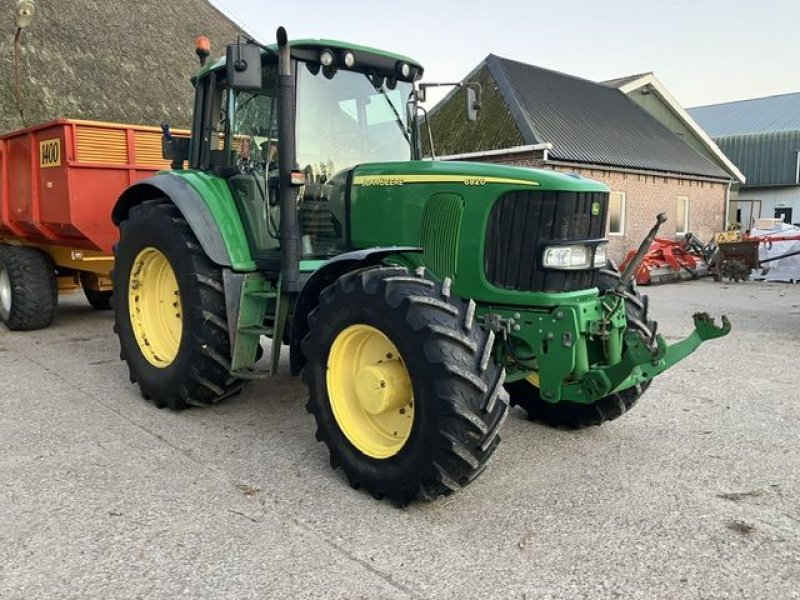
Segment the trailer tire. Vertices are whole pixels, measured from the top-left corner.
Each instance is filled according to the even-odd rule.
[[[307,361],[301,375],[309,391],[308,411],[314,416],[317,426],[316,438],[328,447],[331,467],[342,468],[352,488],[362,487],[378,499],[386,497],[400,507],[417,498],[430,500],[454,492],[474,480],[483,470],[499,442],[498,431],[508,412],[508,396],[503,388],[504,372],[491,358],[493,334],[485,331],[474,318],[474,303],[449,296],[449,287],[426,278],[421,270],[416,276],[404,268],[379,266],[356,270],[344,275],[321,293],[319,305],[308,315],[309,331],[301,345]],[[382,394],[383,387],[394,401],[375,408],[371,399]],[[365,388],[362,377],[364,372],[379,373]],[[402,375],[393,380],[392,368]],[[401,388],[404,394],[393,396]]]
[[[127,219],[120,223],[120,240],[115,249],[115,265],[113,269],[115,329],[120,342],[120,357],[128,364],[131,382],[138,382],[143,398],[152,400],[156,406],[180,410],[192,405],[201,406],[212,404],[239,391],[244,381],[230,375],[230,347],[222,272],[204,253],[195,235],[177,208],[165,198],[146,201],[132,208]]]
[[[50,325],[54,319],[57,307],[58,293],[54,264],[49,256],[37,248],[5,245],[0,247],[0,319],[9,330],[16,331],[38,330]]]
[[[110,310],[113,307],[111,303],[113,291],[100,291],[84,288],[84,293],[87,300],[93,309],[100,311]]]
[[[548,402],[541,398],[538,388],[525,379],[506,384],[512,406],[519,406],[527,412],[529,419],[553,427],[573,430],[598,425],[618,418],[633,408],[650,385],[649,381],[602,398],[591,404],[586,404],[563,401],[555,403]],[[627,287],[625,294],[627,323],[629,328],[634,328],[651,340],[655,338],[657,323],[649,318],[648,297],[639,292],[633,280]],[[620,273],[615,264],[608,264],[605,269],[599,270],[596,287],[603,293],[616,287],[620,280]]]

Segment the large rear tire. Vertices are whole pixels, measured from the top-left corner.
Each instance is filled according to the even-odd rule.
[[[331,466],[341,467],[353,488],[363,487],[377,498],[386,497],[401,506],[416,498],[432,499],[460,489],[480,475],[499,442],[498,431],[508,411],[507,395],[502,386],[505,374],[490,357],[494,335],[483,330],[474,318],[475,305],[450,296],[448,281],[445,286],[400,267],[371,267],[346,274],[321,293],[319,306],[308,315],[310,329],[301,346],[308,361],[301,375],[311,395],[307,407],[317,421],[317,439],[328,446]]]
[[[506,384],[512,406],[519,406],[527,411],[529,419],[557,428],[576,429],[597,425],[619,418],[635,405],[649,386],[649,381],[617,393],[611,394],[591,404],[584,404],[565,401],[551,403],[541,398],[538,388],[526,379]],[[625,293],[627,327],[635,329],[650,340],[655,337],[657,323],[649,319],[648,298],[639,292],[634,282],[630,282]],[[616,287],[620,280],[620,274],[616,266],[610,264],[599,272],[597,282],[601,294]]]
[[[230,346],[221,269],[208,259],[188,224],[175,206],[165,199],[147,201],[131,209],[128,219],[120,223],[120,240],[117,246],[113,275],[115,294],[115,329],[120,341],[122,359],[128,364],[131,381],[138,383],[143,396],[158,406],[179,410],[191,405],[203,406],[214,403],[240,389],[243,381],[230,375]]]
[[[54,319],[57,307],[58,291],[53,262],[47,254],[35,248],[20,246],[0,246],[0,319],[10,331],[38,330],[49,326]]]

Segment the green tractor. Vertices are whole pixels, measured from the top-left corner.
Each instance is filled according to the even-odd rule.
[[[400,504],[451,493],[479,476],[499,443],[498,432],[512,403],[525,409],[532,418],[556,427],[579,428],[619,417],[637,402],[654,377],[692,352],[704,340],[727,334],[729,322],[718,329],[706,314],[695,315],[696,330],[686,339],[669,347],[648,315],[647,299],[636,291],[629,271],[621,275],[606,258],[607,187],[597,182],[551,171],[484,164],[422,160],[418,118],[422,65],[404,56],[330,40],[289,41],[281,27],[276,44],[268,47],[246,39],[228,47],[225,60],[206,64],[207,50],[198,49],[202,66],[193,81],[196,93],[191,139],[181,140],[165,129],[164,148],[174,168],[127,188],[112,211],[120,232],[114,271],[116,329],[132,381],[159,407],[175,409],[212,404],[239,391],[245,382],[277,372],[282,344],[288,346],[292,374],[300,374],[310,393],[307,408],[316,420],[317,438],[328,446],[332,466],[342,468],[350,484]],[[262,335],[272,339],[269,369],[257,370]],[[474,88],[467,89],[468,116],[474,118],[478,102]]]

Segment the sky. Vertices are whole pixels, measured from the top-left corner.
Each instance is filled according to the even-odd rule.
[[[343,40],[408,55],[425,66],[425,82],[459,81],[490,53],[596,81],[652,71],[684,107],[688,107],[800,91],[800,0],[493,0],[429,1],[329,0],[210,0],[262,42],[273,43],[277,26],[285,26],[290,38],[325,38]]]

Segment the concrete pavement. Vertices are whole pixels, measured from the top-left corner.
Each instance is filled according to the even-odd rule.
[[[142,400],[120,360],[110,314],[93,312],[80,296],[63,299],[55,326],[40,332],[10,333],[0,325],[0,598],[281,598],[800,598],[800,386],[800,286],[774,283],[720,284],[704,281],[651,288],[651,306],[662,332],[674,337],[690,331],[692,311],[728,312],[735,329],[729,337],[706,344],[682,364],[658,378],[636,409],[616,422],[581,432],[555,431],[526,421],[514,408],[502,431],[503,441],[486,472],[473,485],[452,497],[399,510],[348,487],[340,471],[329,469],[326,448],[314,441],[314,421],[304,410],[305,388],[288,374],[249,385],[243,393],[215,407],[171,413]]]

